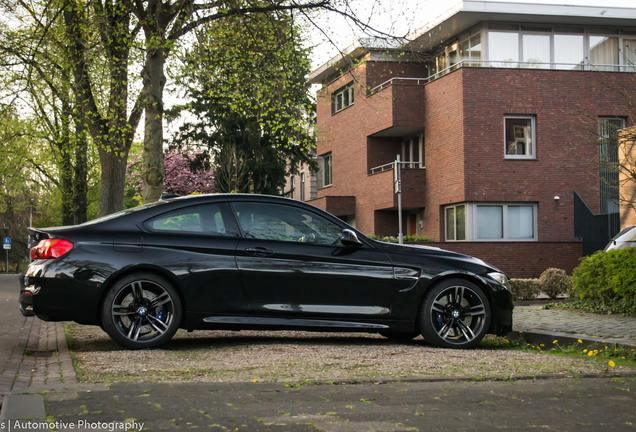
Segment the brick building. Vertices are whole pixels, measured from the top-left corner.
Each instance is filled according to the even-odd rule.
[[[465,0],[419,30],[408,45],[399,49],[377,48],[375,41],[361,41],[310,74],[311,83],[323,85],[317,96],[317,156],[321,171],[312,174],[305,170],[287,183],[294,196],[331,212],[367,234],[398,235],[397,195],[394,191],[394,160],[401,155],[403,233],[433,237],[436,246],[480,257],[516,277],[536,277],[549,266],[573,271],[583,253],[584,236],[576,226],[575,199],[583,201],[594,215],[617,215],[618,173],[603,168],[598,160],[614,156],[618,130],[635,124],[629,98],[636,97],[636,7],[540,5]]]

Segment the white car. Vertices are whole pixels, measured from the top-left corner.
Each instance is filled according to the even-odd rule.
[[[632,247],[636,246],[636,225],[632,225],[625,228],[618,233],[607,245],[604,250],[607,251],[616,249],[620,249]]]

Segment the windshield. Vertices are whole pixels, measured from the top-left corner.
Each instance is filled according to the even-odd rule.
[[[109,220],[135,212],[141,210],[147,209],[159,205],[164,204],[168,201],[159,200],[159,201],[154,202],[127,209],[114,213],[83,223],[81,226],[84,226],[102,222]]]

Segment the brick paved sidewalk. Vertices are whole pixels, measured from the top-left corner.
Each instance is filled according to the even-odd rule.
[[[636,317],[626,317],[618,315],[604,315],[568,310],[541,309],[540,306],[518,306],[514,308],[513,322],[514,330],[527,333],[548,334],[561,337],[567,336],[572,339],[583,339],[591,342],[596,341],[603,341],[632,347],[636,347]]]
[[[24,325],[20,338],[0,379],[0,399],[11,391],[22,390],[32,386],[43,385],[53,386],[61,384],[73,384],[78,383],[77,377],[69,351],[66,339],[63,323],[59,322],[44,322],[32,316],[25,319]]]

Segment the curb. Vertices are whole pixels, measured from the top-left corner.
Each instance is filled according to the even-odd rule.
[[[559,345],[581,345],[585,347],[595,344],[615,344],[626,349],[636,349],[636,340],[626,339],[603,338],[582,334],[567,333],[541,330],[535,329],[517,329],[507,334],[507,338],[513,340],[525,339],[529,343],[541,344],[542,343],[547,346],[552,346],[554,340],[558,340]],[[578,340],[582,341],[580,344]]]

